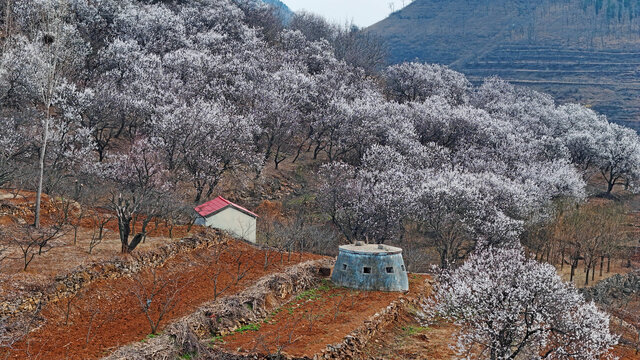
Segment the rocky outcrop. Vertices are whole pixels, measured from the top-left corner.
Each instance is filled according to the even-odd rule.
[[[640,271],[635,271],[624,275],[618,274],[600,281],[592,287],[581,289],[582,293],[588,301],[594,301],[601,304],[609,305],[618,300],[623,300],[632,295],[640,293]]]

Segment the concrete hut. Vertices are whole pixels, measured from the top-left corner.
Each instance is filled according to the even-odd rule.
[[[386,245],[363,244],[361,241],[354,244],[339,246],[339,254],[331,278],[336,285],[362,290],[389,291],[405,291],[409,290],[408,278],[402,255],[402,249]]]
[[[234,236],[248,241],[254,243],[256,242],[256,222],[258,215],[241,206],[238,205],[220,196],[194,208],[198,215],[194,224],[215,228],[226,231]]]

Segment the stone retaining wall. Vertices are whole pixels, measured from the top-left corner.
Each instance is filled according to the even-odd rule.
[[[367,358],[361,353],[366,344],[384,328],[391,323],[395,321],[402,312],[406,310],[409,305],[415,305],[417,308],[424,299],[421,295],[413,297],[403,297],[393,302],[388,306],[365,321],[363,325],[347,335],[341,343],[329,345],[319,354],[314,356],[312,360],[329,359],[348,359]],[[306,359],[297,359],[300,360],[308,360]]]
[[[610,305],[617,300],[623,300],[630,295],[640,293],[640,271],[635,271],[624,275],[617,274],[606,279],[604,279],[598,282],[592,287],[581,289],[581,291],[588,301],[594,301],[601,304]]]

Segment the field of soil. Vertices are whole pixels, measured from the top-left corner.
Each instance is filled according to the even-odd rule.
[[[42,226],[49,226],[54,225],[61,220],[65,207],[68,209],[68,223],[77,224],[77,233],[73,226],[69,225],[64,226],[59,235],[50,244],[50,249],[41,255],[35,257],[28,267],[27,272],[34,275],[52,277],[78,266],[83,265],[110,258],[120,253],[121,245],[118,234],[117,221],[106,209],[80,209],[79,205],[66,200],[50,198],[47,194],[43,194],[42,207]],[[14,193],[4,190],[0,190],[0,225],[23,224],[29,224],[33,222],[33,205],[35,201],[35,196],[34,192],[21,191]],[[175,225],[170,229],[165,221],[154,219],[148,227],[148,234],[144,242],[135,249],[143,251],[156,248],[170,241],[187,236],[190,230],[199,231],[198,227],[191,227],[184,225]],[[23,262],[19,252],[9,246],[9,252],[2,264],[2,274],[14,274],[23,272]],[[97,227],[94,222],[94,214],[101,214],[103,219],[109,219],[104,227],[103,238],[89,253],[89,244]],[[134,226],[139,231],[141,219]]]
[[[455,344],[454,333],[455,327],[448,323],[437,323],[424,326],[410,309],[402,313],[394,321],[386,326],[372,339],[368,342],[363,350],[364,355],[369,358],[384,359],[399,357],[403,359],[454,359],[454,353],[449,346]]]
[[[166,312],[158,330],[172,320],[192,312],[201,304],[214,298],[214,283],[212,274],[220,272],[217,287],[218,291],[227,288],[220,296],[236,293],[250,285],[264,275],[282,271],[289,266],[304,261],[319,258],[319,256],[307,254],[293,254],[291,258],[271,256],[268,266],[264,266],[265,251],[240,241],[231,240],[230,250],[215,256],[216,247],[186,253],[169,260],[163,267],[153,270],[145,270],[141,274],[118,279],[110,279],[94,282],[80,292],[77,296],[46,305],[42,312],[43,324],[6,354],[11,359],[39,358],[44,359],[92,359],[107,355],[116,348],[130,342],[143,340],[151,333],[150,322],[143,310],[144,306],[137,298],[136,293],[144,293],[143,299],[154,299],[148,302],[150,319],[155,322],[165,308]],[[238,280],[238,273],[243,276]]]
[[[75,295],[46,304],[38,311],[30,334],[0,355],[10,359],[95,359],[109,354],[123,345],[153,337],[153,327],[158,334],[172,321],[192,313],[203,304],[216,298],[240,292],[267,275],[281,272],[298,263],[322,257],[318,255],[293,253],[289,254],[259,248],[244,242],[223,238],[216,244],[181,253],[169,259],[163,266],[116,278],[99,279],[81,288]],[[211,339],[209,344],[227,352],[243,354],[285,354],[296,357],[312,357],[326,349],[327,345],[338,344],[394,301],[431,292],[426,276],[411,274],[409,293],[363,292],[334,286],[326,279],[317,287],[299,294],[286,304],[274,311],[263,321],[246,325],[227,335]],[[22,270],[22,262],[16,249],[9,247],[8,258],[2,264],[0,279],[0,301],[43,290],[62,275],[82,266],[118,257],[134,257],[143,252],[156,249],[201,229],[197,227],[171,226],[162,220],[152,221],[149,236],[131,255],[119,255],[120,246],[115,219],[106,225],[104,240],[88,253],[89,242],[94,233],[94,225],[89,216],[78,220],[77,237],[73,228],[66,228],[64,234],[54,240],[46,253],[36,256],[26,272]],[[386,323],[361,349],[364,356],[381,359],[452,359],[454,354],[450,347],[454,342],[455,327],[449,323],[422,324],[418,309],[408,304],[391,323]],[[615,332],[623,335],[622,344],[616,347],[615,354],[624,360],[640,359],[635,348],[638,334],[628,325],[639,326],[637,317],[632,316],[640,307],[637,301],[632,301],[621,314],[613,313],[612,327]],[[0,225],[28,223],[33,220],[32,208],[33,194],[26,192],[13,193],[3,192],[0,196]],[[621,192],[615,194],[629,205],[631,212],[630,225],[636,232],[640,227],[640,197]],[[43,223],[51,226],[60,215],[61,200],[44,196]],[[612,261],[611,273],[596,274],[596,282],[617,273],[626,273],[638,265],[640,257],[635,257],[630,268],[619,260]],[[582,286],[584,274],[577,270],[576,285]],[[568,266],[560,274],[568,280]],[[626,323],[622,324],[616,316],[622,316]],[[596,199],[592,201],[612,201],[607,199]],[[95,212],[106,210],[90,209]]]
[[[262,322],[248,325],[227,336],[213,339],[215,343],[229,351],[241,353],[284,354],[296,357],[310,357],[321,352],[327,345],[340,343],[348,335],[362,325],[371,317],[401,297],[411,297],[420,294],[428,294],[430,288],[425,275],[410,274],[410,290],[407,294],[395,292],[373,292],[359,291],[335,286],[327,279],[318,287],[300,294],[286,305],[276,310]]]

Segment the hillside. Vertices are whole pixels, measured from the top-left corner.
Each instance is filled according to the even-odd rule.
[[[546,358],[602,359],[618,351],[626,353],[639,347],[640,281],[633,280],[640,269],[640,134],[581,105],[557,103],[551,96],[493,78],[477,86],[464,75],[445,66],[411,62],[380,68],[380,43],[356,28],[339,28],[312,14],[295,14],[287,24],[277,10],[257,0],[17,0],[0,3],[0,203],[0,355],[7,359],[263,359],[445,358],[490,354],[491,359]],[[408,281],[408,292],[371,292],[371,284]],[[332,257],[346,244],[367,245],[353,252],[358,264]],[[327,279],[335,268],[335,278],[352,277],[347,289]],[[599,304],[586,302],[583,292]]]
[[[263,0],[264,3],[271,5],[277,9],[279,10],[279,14],[285,22],[288,22],[293,17],[293,13],[291,9],[285,4],[282,1],[278,0]]]
[[[638,128],[640,119],[640,81],[638,77],[640,70],[640,4],[637,0],[597,0],[489,1],[485,0],[463,1],[418,0],[368,29],[386,39],[390,47],[391,63],[415,60],[445,64],[466,74],[471,82],[480,82],[484,77],[497,75],[512,83],[527,85],[539,90],[553,94],[559,101],[579,102],[607,115],[614,121]]]

